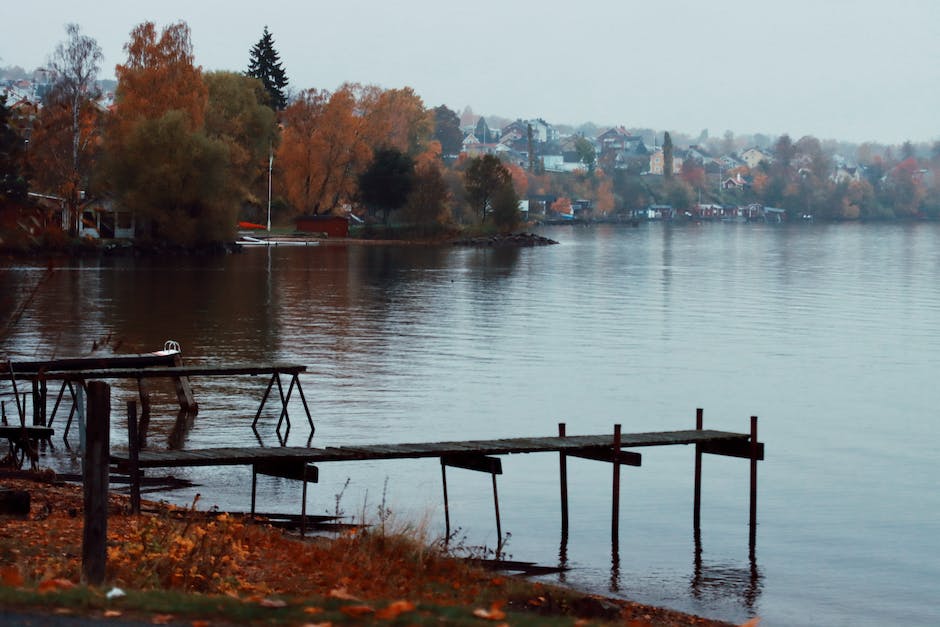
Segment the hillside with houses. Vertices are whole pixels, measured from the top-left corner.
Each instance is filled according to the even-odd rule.
[[[940,142],[891,146],[760,135],[710,137],[706,130],[696,136],[623,125],[571,127],[541,119],[507,119],[427,106],[413,90],[345,84],[334,90],[306,89],[287,98],[262,80],[235,72],[204,72],[195,64],[185,24],[165,28],[183,53],[118,65],[118,82],[90,82],[71,95],[61,72],[4,68],[0,74],[4,151],[0,240],[28,247],[60,244],[67,238],[170,240],[187,246],[231,239],[237,224],[292,226],[305,217],[331,216],[373,228],[403,226],[426,233],[463,227],[509,229],[526,222],[677,220],[791,221],[796,220],[878,220],[940,217]],[[267,30],[255,50],[274,50]]]

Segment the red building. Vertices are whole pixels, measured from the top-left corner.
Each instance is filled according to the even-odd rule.
[[[349,220],[345,217],[329,215],[303,215],[295,219],[296,230],[311,233],[323,233],[330,237],[348,237],[349,233]]]

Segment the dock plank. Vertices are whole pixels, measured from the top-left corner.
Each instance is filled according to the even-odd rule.
[[[367,444],[320,448],[312,447],[238,447],[180,450],[140,451],[139,463],[142,468],[188,466],[239,465],[290,460],[311,463],[322,462],[425,458],[472,452],[476,454],[491,455],[521,454],[541,452],[570,452],[586,449],[611,448],[613,441],[613,434],[585,435],[518,438],[390,444]],[[684,445],[749,440],[749,434],[710,430],[681,430],[677,431],[630,433],[621,435],[621,449],[654,446]],[[128,463],[126,454],[112,454],[112,462]]]

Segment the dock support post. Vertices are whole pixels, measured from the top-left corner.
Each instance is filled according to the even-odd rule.
[[[567,475],[567,455],[563,452],[559,452],[560,476],[560,489],[561,511],[561,531],[563,541],[567,539],[569,529]],[[563,439],[566,435],[566,423],[558,423],[558,435]]]
[[[491,473],[493,491],[494,505],[497,533],[497,538],[496,559],[500,558],[502,552],[503,542],[503,537],[501,531],[501,524],[498,498],[497,487],[496,473]]]
[[[137,402],[131,399],[127,404],[128,446],[129,468],[130,494],[130,509],[132,514],[139,514],[141,506],[139,460],[139,443],[137,413]]]
[[[695,444],[694,486],[693,515],[693,528],[697,533],[700,529],[701,492],[702,472],[702,449],[700,444]],[[703,408],[696,408],[696,430],[703,430]]]
[[[442,479],[444,503],[445,525],[445,545],[450,541],[450,525],[449,508],[446,475],[446,465],[442,457],[441,462]]]
[[[621,424],[614,424],[613,452],[614,457],[613,466],[612,512],[612,524],[611,528],[612,544],[616,547],[619,543],[619,522],[620,480],[620,464],[618,460],[621,443]]]
[[[756,541],[757,511],[757,464],[759,457],[758,447],[757,416],[750,416],[750,472],[749,527],[749,553],[753,559]]]
[[[82,550],[82,572],[86,584],[97,586],[103,583],[106,572],[109,471],[110,387],[106,382],[94,381],[88,384],[88,417],[83,475],[84,520]]]

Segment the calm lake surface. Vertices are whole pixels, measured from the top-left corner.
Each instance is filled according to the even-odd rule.
[[[705,428],[745,432],[756,414],[767,457],[760,463],[756,560],[748,558],[748,461],[705,456],[701,543],[692,534],[692,447],[644,448],[642,468],[623,467],[619,548],[611,551],[611,466],[598,462],[569,459],[570,535],[561,545],[557,455],[504,456],[499,491],[502,530],[511,534],[505,550],[515,559],[571,568],[545,580],[728,620],[762,616],[762,625],[940,625],[940,492],[938,485],[940,426],[940,224],[793,226],[715,224],[674,226],[655,223],[636,228],[611,226],[543,228],[560,246],[509,250],[363,245],[262,249],[216,258],[78,260],[58,265],[49,276],[43,263],[18,262],[0,267],[0,320],[9,320],[32,292],[35,296],[0,346],[13,360],[88,355],[95,341],[106,344],[93,354],[158,350],[168,338],[180,342],[186,363],[291,361],[308,366],[302,382],[316,422],[315,446],[555,435],[560,421],[570,434],[608,433],[617,422],[628,432],[694,428],[696,407],[704,408]],[[383,500],[397,518],[424,522],[431,537],[444,534],[441,477],[437,460],[321,465],[320,482],[310,489],[308,512],[373,517]],[[201,411],[189,431],[174,430],[173,398],[163,390],[152,422],[151,447],[257,445],[250,426],[266,380],[193,380]],[[497,545],[489,476],[453,468],[447,473],[452,523],[467,546]],[[179,503],[202,493],[201,505],[247,510],[251,472],[237,468],[174,472],[197,481],[200,487],[161,495]],[[292,481],[260,479],[260,510],[298,512],[300,487]],[[118,413],[112,439],[118,449],[126,438],[120,410],[135,391],[128,382],[114,382],[112,405]],[[79,466],[60,444],[44,462],[65,471]],[[296,405],[288,444],[305,445],[308,431]],[[261,418],[262,443],[276,447],[274,411]]]

